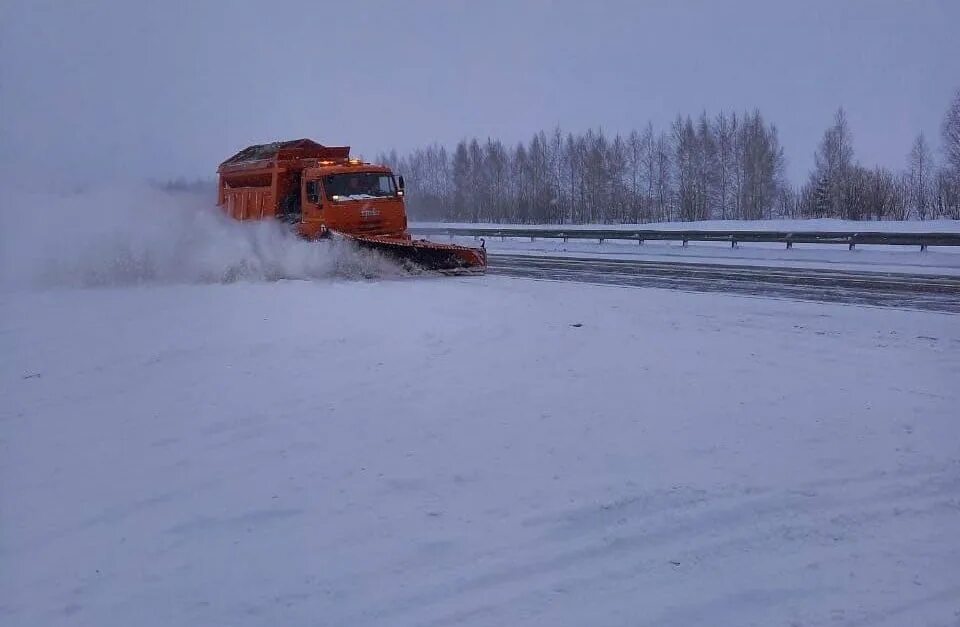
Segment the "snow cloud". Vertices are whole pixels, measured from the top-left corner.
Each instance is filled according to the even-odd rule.
[[[63,286],[83,287],[159,283],[199,283],[345,277],[367,278],[402,274],[402,268],[373,252],[359,250],[349,242],[333,241],[319,243],[302,241],[278,222],[237,223],[220,214],[207,195],[170,192],[146,186],[105,188],[71,193],[33,193],[9,190],[0,192],[0,286],[23,288]]]

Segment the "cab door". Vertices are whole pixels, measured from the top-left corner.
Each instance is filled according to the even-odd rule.
[[[317,176],[309,178],[305,175],[302,185],[302,223],[301,230],[306,236],[315,237],[323,231],[325,225],[324,204],[324,196],[321,182]]]

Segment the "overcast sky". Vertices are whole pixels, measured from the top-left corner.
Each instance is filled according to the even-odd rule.
[[[797,183],[809,169],[817,143],[838,105],[847,109],[859,161],[901,167],[914,136],[923,130],[937,147],[939,124],[952,93],[960,86],[960,0],[853,0],[613,2],[484,1],[334,2],[127,0],[1,0],[0,11],[0,167],[16,177],[52,172],[65,181],[126,177],[210,176],[221,160],[247,144],[306,136],[328,144],[348,144],[366,157],[392,147],[402,151],[435,141],[451,146],[463,136],[494,136],[513,143],[544,127],[576,131],[600,127],[611,133],[642,127],[649,120],[664,129],[677,113],[757,108],[780,129],[791,178]]]

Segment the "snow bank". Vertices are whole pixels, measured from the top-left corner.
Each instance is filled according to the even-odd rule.
[[[223,216],[206,196],[166,192],[147,186],[101,189],[69,194],[46,194],[0,191],[0,285],[27,287],[118,285],[150,283],[203,283],[290,278],[361,277],[399,274],[399,267],[377,255],[342,242],[325,242],[321,246],[299,240],[278,222],[238,223]]]
[[[29,292],[0,296],[0,622],[5,627],[123,627],[309,625],[611,626],[616,625],[954,625],[960,592],[960,422],[960,328],[958,316],[762,299],[487,278],[280,282]]]
[[[726,242],[691,242],[685,248],[680,242],[648,241],[641,246],[630,240],[608,240],[601,244],[594,240],[537,239],[534,243],[519,237],[502,239],[494,237],[486,239],[486,247],[493,253],[528,254],[636,259],[696,263],[842,269],[900,273],[960,275],[960,247],[932,247],[923,253],[915,246],[858,245],[856,250],[850,252],[845,245],[814,244],[797,244],[788,250],[782,243],[742,243],[735,250]],[[574,225],[569,228],[599,229],[604,228],[632,228],[670,230],[735,230],[838,231],[843,232],[866,231],[902,231],[909,232],[930,231],[951,232],[960,231],[960,221],[857,222],[825,219],[819,220],[723,221],[630,225]],[[417,223],[411,227],[505,227],[518,225]],[[444,235],[434,235],[431,239],[471,245],[477,245],[472,237],[450,239]],[[553,225],[525,226],[521,228],[545,229],[564,228]]]
[[[608,259],[624,259],[747,266],[783,267],[899,273],[906,274],[960,275],[960,249],[941,247],[922,252],[916,247],[873,246],[863,245],[851,252],[844,246],[816,245],[796,245],[790,250],[779,244],[746,243],[733,250],[728,243],[714,242],[699,242],[683,247],[680,242],[645,242],[642,247],[631,241],[608,240],[601,244],[596,241],[539,239],[533,242],[519,238],[486,238],[486,249],[494,255],[502,254],[560,256]],[[431,240],[477,246],[476,240],[470,237],[433,236]]]
[[[877,231],[888,232],[937,232],[960,233],[960,221],[947,219],[921,221],[917,220],[897,221],[858,221],[835,219],[775,219],[771,220],[718,220],[683,222],[663,222],[636,224],[568,224],[518,225],[491,223],[471,223],[421,222],[411,223],[411,227],[488,228],[560,229],[565,228],[588,229],[627,229],[634,228],[650,230],[739,230],[762,231],[820,231],[853,232]]]

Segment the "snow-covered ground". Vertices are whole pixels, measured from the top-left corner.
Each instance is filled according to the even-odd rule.
[[[729,242],[691,242],[684,248],[680,242],[648,241],[641,246],[632,241],[607,240],[601,244],[596,241],[539,239],[533,242],[520,238],[486,238],[486,248],[495,253],[639,259],[656,261],[673,260],[678,262],[860,270],[886,272],[960,275],[960,247],[933,247],[922,253],[915,247],[860,245],[853,252],[841,245],[796,244],[788,251],[783,244],[741,243],[737,249],[731,249]],[[664,230],[769,230],[818,231],[960,232],[960,222],[951,220],[893,222],[859,222],[825,219],[820,220],[719,221],[630,225],[574,225],[577,229],[614,228],[633,228]],[[463,227],[506,228],[510,225],[418,222],[412,227]],[[476,245],[475,238],[431,236],[434,240]],[[547,229],[563,228],[555,225],[524,225],[520,228]]]
[[[960,374],[960,325],[956,316],[758,299],[488,278],[338,280],[10,291],[0,295],[0,564],[0,624],[13,627],[40,625],[432,625],[951,624],[960,613],[960,432],[956,421]]]
[[[960,425],[960,316],[754,298],[484,277],[452,278],[411,277],[372,256],[294,241],[267,225],[237,225],[164,197],[107,193],[62,199],[35,213],[27,200],[0,206],[0,493],[0,625],[7,626],[336,625],[946,625],[960,618]],[[81,211],[73,230],[49,229]]]

